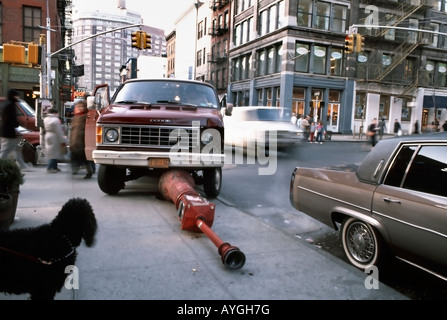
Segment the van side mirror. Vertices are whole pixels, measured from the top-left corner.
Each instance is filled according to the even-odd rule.
[[[233,107],[234,107],[232,103],[227,103],[225,110],[225,114],[226,116],[230,116],[232,115]]]

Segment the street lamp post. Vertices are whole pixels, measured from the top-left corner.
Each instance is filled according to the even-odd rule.
[[[199,8],[203,3],[198,0],[195,1],[194,5],[196,9],[195,24],[194,49],[193,64],[194,65],[193,76],[193,80],[196,80],[196,76],[197,60],[197,51],[198,31],[198,10]]]
[[[51,32],[50,26],[51,26],[50,22],[49,9],[49,2],[50,1],[46,0],[46,9],[47,13],[46,24],[47,37],[46,42],[47,40],[47,54],[46,59],[47,83],[47,87],[48,93],[46,97],[50,100],[52,99],[51,77],[51,54],[50,56],[51,50],[51,37],[50,30]]]
[[[317,123],[319,115],[318,116],[319,106],[319,98],[320,92],[318,91],[317,90],[314,94],[316,101],[315,99],[314,116],[314,122]]]

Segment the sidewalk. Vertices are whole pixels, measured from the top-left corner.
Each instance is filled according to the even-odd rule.
[[[44,166],[38,166],[31,172],[27,172],[20,193],[17,214],[18,219],[11,228],[22,228],[42,224],[51,220],[70,197],[80,197],[88,199],[95,211],[99,227],[96,245],[91,248],[81,245],[78,249],[79,289],[63,289],[56,295],[56,300],[196,300],[196,304],[208,300],[409,300],[405,296],[380,283],[379,289],[367,289],[368,275],[308,243],[304,240],[280,232],[258,218],[249,215],[218,199],[210,200],[216,204],[215,216],[212,230],[224,241],[238,247],[246,256],[245,266],[237,270],[229,270],[222,262],[216,247],[205,234],[181,230],[181,226],[174,204],[157,198],[158,182],[147,178],[132,182],[116,196],[109,196],[101,192],[97,186],[96,175],[90,180],[84,180],[82,173],[72,177],[68,164],[61,164],[62,172],[55,174],[46,174]],[[0,300],[27,300],[27,295],[0,295]]]

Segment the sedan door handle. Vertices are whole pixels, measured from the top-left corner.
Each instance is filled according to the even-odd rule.
[[[399,203],[400,205],[401,201],[399,200],[395,200],[388,198],[383,198],[383,202],[384,201],[388,203]]]

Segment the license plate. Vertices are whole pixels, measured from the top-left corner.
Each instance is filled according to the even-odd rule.
[[[168,168],[170,163],[169,158],[149,158],[148,162],[148,166],[152,168]]]

